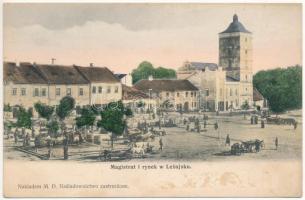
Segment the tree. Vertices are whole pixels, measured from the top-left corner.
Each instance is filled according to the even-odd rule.
[[[96,117],[95,113],[92,108],[88,107],[90,108],[82,108],[81,111],[81,115],[80,117],[76,117],[76,124],[78,128],[80,128],[86,126],[90,126],[94,125],[94,120],[95,122]]]
[[[11,108],[10,104],[4,104],[3,111],[6,112],[11,112],[12,110],[12,106]]]
[[[274,112],[277,113],[283,112],[289,109],[298,109],[302,108],[302,67],[298,65],[286,68],[280,68],[264,71],[258,71],[253,78],[253,84],[262,95],[268,100],[270,109]]]
[[[137,68],[132,71],[133,84],[134,83],[135,83],[142,79],[148,79],[150,75],[151,76],[154,78],[162,79],[167,78],[174,78],[176,77],[176,73],[175,70],[162,67],[154,68],[154,67],[150,62],[144,61],[142,62],[141,62]]]
[[[60,101],[60,103],[56,109],[56,113],[59,118],[61,121],[61,128],[62,132],[65,126],[65,125],[64,121],[66,117],[68,117],[74,108],[75,106],[75,102],[74,98],[73,98],[69,96],[64,96]],[[64,158],[67,159],[68,159],[68,142],[64,142],[68,140],[67,139],[66,137],[63,143],[64,151]]]
[[[54,107],[53,106],[49,106],[39,102],[37,103],[36,104],[35,102],[34,107],[36,111],[42,119],[43,118],[44,118],[48,120],[50,119],[54,111]]]
[[[126,124],[124,117],[125,116],[130,115],[131,110],[129,111],[125,108],[121,101],[117,101],[119,102],[113,102],[109,103],[103,111],[101,111],[101,120],[98,122],[98,126],[103,128],[108,131],[112,133],[111,140],[111,145],[113,149],[113,143],[114,137],[118,136],[123,134]]]
[[[15,127],[26,128],[30,129],[32,125],[32,123],[31,119],[32,115],[29,110],[27,111],[26,109],[21,106],[19,106],[19,109],[17,115],[17,121],[15,125],[17,126]]]
[[[175,70],[171,69],[168,69],[163,67],[159,67],[155,69],[154,76],[152,77],[160,79],[165,78],[176,78],[176,74]]]
[[[52,137],[57,137],[58,135],[57,136],[57,132],[59,129],[59,124],[57,120],[55,119],[53,119],[49,121],[46,126],[49,132],[49,135]]]
[[[132,116],[133,114],[132,110],[130,110],[132,109],[128,107],[126,108],[125,109],[125,115],[128,117]]]
[[[56,109],[56,113],[58,117],[62,120],[64,120],[68,115],[69,117],[69,115],[74,108],[75,106],[75,102],[74,98],[73,98],[69,96],[67,96],[63,97],[60,101],[60,103]]]

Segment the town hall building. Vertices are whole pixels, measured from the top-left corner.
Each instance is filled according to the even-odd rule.
[[[199,90],[199,100],[200,108],[212,111],[227,111],[235,109],[240,109],[243,104],[247,103],[252,107],[254,103],[253,100],[253,89],[252,78],[253,74],[252,69],[252,33],[245,28],[239,20],[237,15],[233,15],[233,20],[228,27],[228,28],[219,34],[219,61],[218,65],[214,63],[191,62],[187,61],[178,69],[177,76],[178,79],[184,79],[188,80],[196,86]]]

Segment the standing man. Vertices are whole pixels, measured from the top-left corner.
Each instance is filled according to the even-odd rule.
[[[294,125],[294,131],[297,127],[297,122],[295,120]]]
[[[215,122],[214,127],[215,130],[219,129],[218,128],[218,124],[219,123]]]
[[[67,160],[68,158],[68,145],[69,141],[68,143],[68,138],[66,133],[64,133],[63,145],[64,155],[64,160]]]
[[[39,139],[38,136],[35,136],[34,143],[35,148],[35,152],[38,152]]]
[[[230,139],[229,134],[227,134],[225,143],[225,147],[226,145],[230,146]]]
[[[261,119],[261,128],[265,128],[265,124],[263,119]]]
[[[16,130],[14,132],[14,139],[16,145],[18,141],[18,134],[17,133],[18,129],[16,127]]]
[[[275,141],[275,145],[277,151],[278,148],[278,138],[276,136]]]
[[[52,144],[52,143],[50,135],[48,135],[46,139],[47,141],[48,153],[47,157],[48,155],[48,159],[50,159],[52,152],[51,153],[52,149],[52,146],[51,148]]]
[[[159,141],[160,148],[161,152],[163,149],[163,142],[161,137]]]

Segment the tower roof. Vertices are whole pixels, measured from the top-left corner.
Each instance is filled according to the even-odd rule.
[[[235,13],[233,17],[233,22],[231,22],[229,26],[225,31],[221,32],[222,33],[230,33],[237,32],[252,33],[246,29],[243,25],[243,24],[239,22],[238,17]]]

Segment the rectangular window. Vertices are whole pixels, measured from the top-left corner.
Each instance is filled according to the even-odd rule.
[[[34,91],[34,96],[33,94],[34,97],[39,96],[39,88],[35,88]]]
[[[185,96],[188,97],[188,92],[187,93],[186,91]]]
[[[56,96],[60,96],[60,88],[56,88]]]
[[[111,93],[111,87],[109,85],[107,88],[107,93]]]
[[[83,96],[84,93],[83,88],[79,88],[79,96]]]
[[[191,92],[191,97],[193,97],[193,92]]]
[[[166,96],[169,97],[169,92],[168,93],[167,91]]]
[[[232,89],[230,87],[230,96],[232,96]]]
[[[13,88],[12,91],[12,95],[15,95],[13,96],[17,95],[17,88]]]
[[[194,107],[197,107],[197,103],[195,101],[194,103]]]
[[[71,93],[71,88],[67,88],[66,93],[67,96],[71,96],[72,92]]]
[[[180,92],[177,92],[177,96],[178,98],[180,94],[178,93]]]
[[[96,86],[93,86],[92,89],[92,93],[94,93],[95,95],[96,91]]]
[[[26,95],[26,90],[27,89],[23,88],[21,90],[21,95],[24,96]]]
[[[42,88],[41,91],[41,96],[46,96],[46,88]]]
[[[119,87],[117,85],[115,88],[115,93],[118,93]]]
[[[102,93],[102,87],[100,85],[98,88],[98,93]]]
[[[206,91],[206,96],[209,96],[209,89],[204,90]]]
[[[196,97],[197,93],[195,91],[194,93],[194,97]]]

